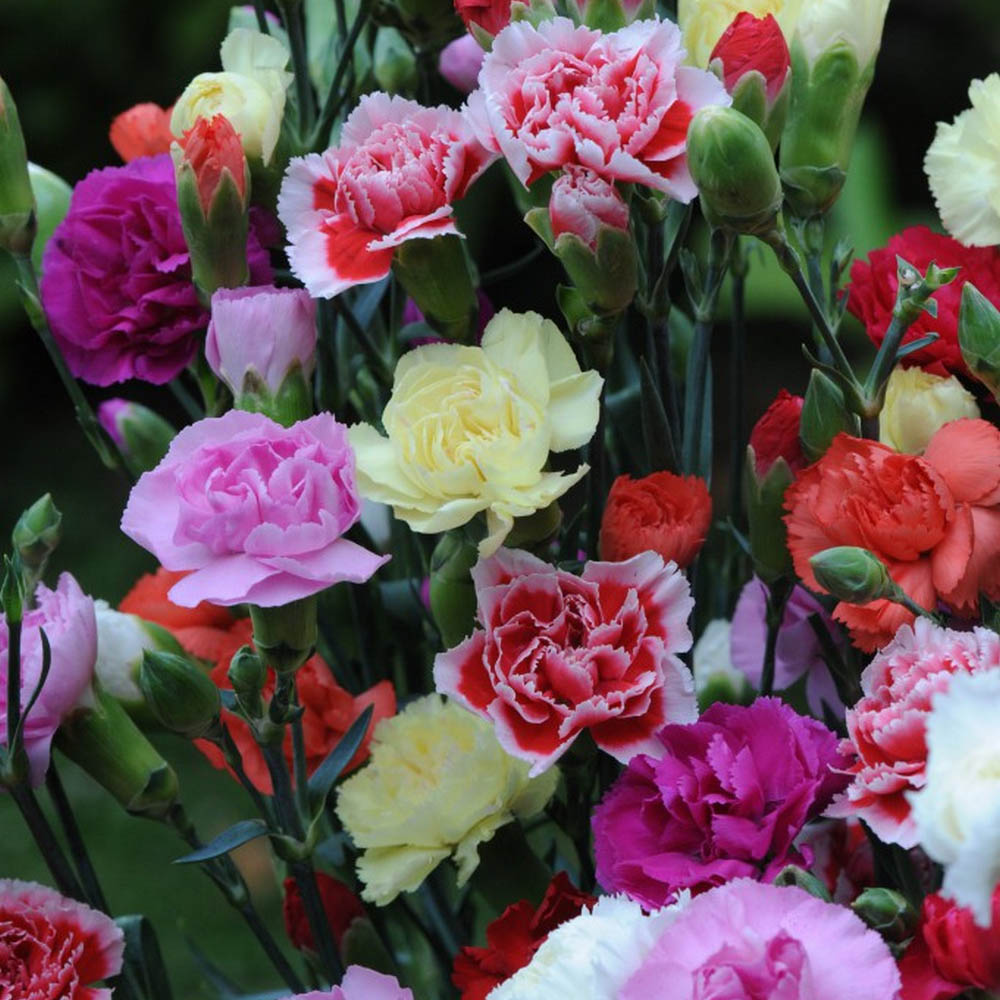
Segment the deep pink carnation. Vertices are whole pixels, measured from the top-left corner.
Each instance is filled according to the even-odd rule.
[[[850,738],[842,743],[842,752],[858,755],[849,770],[854,780],[827,812],[834,817],[857,816],[865,821],[881,840],[910,848],[919,843],[905,793],[924,786],[927,755],[925,728],[934,694],[947,689],[952,673],[973,673],[1000,667],[1000,635],[982,627],[966,633],[943,628],[919,617],[912,626],[902,625],[891,642],[877,654],[862,674],[861,685],[865,696],[847,712],[846,721]]]
[[[76,705],[92,681],[97,655],[97,627],[93,600],[83,592],[74,578],[63,572],[54,591],[40,583],[36,590],[36,607],[24,614],[21,636],[21,706],[25,708],[40,680],[43,663],[43,651],[40,629],[44,628],[51,650],[50,672],[26,720],[23,731],[24,746],[29,762],[31,783],[36,786],[42,782],[49,765],[52,738],[62,721]],[[8,715],[7,692],[9,633],[5,615],[0,614],[0,743],[6,744]]]
[[[357,965],[349,966],[340,985],[326,991],[317,991],[286,998],[286,1000],[413,1000],[413,992],[408,988],[403,988],[395,977],[379,973]]]
[[[641,755],[633,759],[593,813],[598,882],[609,892],[623,892],[650,909],[668,904],[682,888],[700,892],[737,877],[773,878],[785,865],[810,863],[792,844],[807,821],[820,813],[848,780],[834,770],[847,764],[837,751],[837,738],[819,722],[799,715],[777,698],[760,698],[748,707],[715,703],[693,725],[667,725],[658,735],[661,759]]]
[[[494,556],[481,562],[472,570],[482,628],[451,650],[437,656],[433,672],[436,688],[494,723],[499,741],[509,753],[533,762],[532,774],[540,773],[559,758],[583,730],[589,729],[597,745],[624,763],[638,753],[662,750],[654,734],[667,721],[689,722],[697,716],[692,676],[675,654],[690,649],[691,635],[686,621],[693,607],[689,584],[676,565],[649,551],[620,563],[588,562],[580,577],[554,567],[525,552],[502,549]]]
[[[246,603],[273,607],[312,595],[340,581],[364,582],[387,560],[340,536],[360,518],[360,502],[355,483],[354,459],[345,428],[326,412],[286,428],[260,414],[233,410],[222,417],[202,420],[179,432],[163,461],[134,485],[121,523],[124,533],[156,555],[165,569],[191,571],[168,592],[171,602],[190,608],[203,601],[225,606]]]
[[[776,887],[742,879],[716,888],[692,901],[665,930],[642,965],[622,989],[620,1000],[761,1000],[899,1000],[900,978],[894,959],[882,938],[849,909],[820,900],[796,887]]]
[[[588,167],[607,180],[641,183],[688,203],[697,193],[686,162],[687,129],[695,112],[705,105],[728,105],[732,102],[719,79],[709,72],[683,65],[684,51],[679,28],[669,21],[643,20],[611,33],[575,26],[569,18],[559,17],[534,27],[527,20],[509,24],[496,38],[480,74],[480,90],[471,95],[469,107],[481,139],[503,154],[516,176],[528,187],[547,172],[575,164]]]
[[[74,188],[69,211],[45,247],[41,285],[42,302],[54,335],[73,375],[101,387],[135,377],[158,385],[170,381],[192,361],[198,349],[197,333],[208,324],[208,312],[199,302],[192,282],[189,256],[178,210],[174,167],[169,154],[136,159],[124,166],[93,171]],[[273,276],[267,255],[252,226],[247,243],[251,284],[268,283]]]
[[[109,917],[44,886],[15,880],[0,880],[0,997],[11,1000],[110,1000],[113,991],[92,985],[117,974],[121,970],[124,947],[123,933]]]
[[[375,282],[388,275],[395,249],[408,240],[457,233],[451,208],[495,157],[478,142],[463,112],[441,106],[429,109],[405,98],[378,93],[365,95],[343,125],[339,146],[292,160],[289,166],[278,201],[279,214],[288,231],[290,266],[313,296],[331,298],[353,285]]]

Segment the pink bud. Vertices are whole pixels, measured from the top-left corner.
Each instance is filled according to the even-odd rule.
[[[440,74],[453,86],[462,93],[471,93],[477,86],[479,72],[485,56],[485,52],[478,42],[470,35],[466,34],[450,42],[440,53],[438,66]]]
[[[614,185],[586,167],[569,165],[553,185],[549,206],[553,237],[557,238],[563,233],[570,233],[577,236],[593,250],[596,246],[599,227],[605,226],[622,230],[627,229],[629,221],[629,210]]]

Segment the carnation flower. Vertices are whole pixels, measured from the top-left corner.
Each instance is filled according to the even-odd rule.
[[[313,296],[330,298],[354,285],[378,281],[389,273],[395,249],[406,241],[458,233],[451,207],[495,158],[476,139],[464,113],[441,106],[429,109],[405,98],[378,93],[366,95],[346,120],[340,134],[340,144],[322,153],[296,158],[289,165],[278,201],[279,214],[288,231],[290,265]]]
[[[951,124],[938,123],[936,135],[926,155],[924,166],[940,217],[946,229],[957,239],[968,246],[992,247],[1000,242],[1000,74],[992,73],[984,80],[974,80],[969,87],[970,108],[959,114]]]
[[[590,910],[554,929],[528,964],[488,994],[488,1000],[538,1000],[542,998],[571,997],[575,1000],[618,1000],[622,987],[647,956],[658,938],[682,912],[684,902],[646,914],[639,905],[621,896],[600,898]],[[658,996],[658,992],[646,996]]]
[[[930,299],[938,305],[936,317],[923,311],[908,329],[902,341],[903,345],[933,332],[938,334],[938,340],[905,357],[903,364],[920,366],[940,375],[950,372],[969,374],[958,344],[958,323],[963,287],[969,281],[994,304],[1000,304],[1000,251],[993,247],[978,249],[967,247],[947,236],[934,233],[925,226],[909,227],[891,238],[885,247],[871,252],[867,261],[855,261],[851,268],[848,308],[863,323],[872,342],[880,345],[891,323],[898,287],[898,254],[923,274],[932,261],[942,268],[959,266],[958,276],[933,294]]]
[[[525,20],[510,24],[496,38],[480,73],[480,89],[470,97],[470,111],[482,140],[502,153],[515,175],[528,187],[544,174],[574,164],[587,167],[606,179],[644,184],[686,203],[697,194],[685,157],[687,129],[696,111],[707,105],[732,103],[721,82],[711,73],[680,65],[683,55],[680,31],[672,22],[644,19],[611,34],[575,25],[567,18],[559,17],[535,27]]]
[[[192,281],[190,258],[178,211],[174,167],[169,155],[138,159],[124,166],[93,171],[74,189],[69,211],[46,245],[40,289],[42,302],[55,338],[72,374],[88,383],[104,386],[134,377],[160,385],[173,379],[196,357],[199,333],[208,323],[208,313],[200,303]],[[271,266],[252,225],[247,246],[251,284],[270,282]]]
[[[110,917],[44,886],[23,881],[3,879],[0,883],[0,983],[5,997],[18,1000],[111,1000],[112,990],[93,985],[120,973],[124,950],[123,932]]]
[[[35,593],[35,608],[25,611],[22,622],[20,668],[20,704],[23,712],[42,678],[43,648],[40,631],[44,629],[51,651],[51,667],[36,701],[24,720],[22,737],[29,764],[31,784],[37,786],[42,782],[48,769],[52,739],[61,723],[90,691],[97,655],[97,627],[93,600],[82,592],[75,578],[63,572],[54,591],[39,583]],[[9,631],[5,615],[0,614],[0,744],[6,746],[8,739],[8,711]]]
[[[740,879],[714,889],[691,902],[663,932],[640,967],[617,996],[618,1000],[759,1000],[899,1000],[900,977],[894,959],[882,938],[849,909],[820,900],[796,887],[777,887]]]
[[[611,487],[602,516],[598,549],[603,560],[622,561],[644,551],[652,551],[683,568],[690,564],[702,547],[711,524],[712,503],[706,482],[697,476],[684,477],[663,471],[633,480],[627,474],[617,477]]]
[[[884,404],[879,416],[879,440],[898,451],[913,454],[923,453],[934,434],[945,424],[957,419],[981,417],[980,411],[973,396],[955,376],[943,377],[915,368],[896,367],[891,374],[886,387]]]
[[[420,347],[402,356],[396,367],[391,398],[381,416],[386,438],[369,424],[353,426],[349,438],[356,453],[358,481],[363,496],[393,506],[394,514],[420,533],[440,533],[464,525],[481,512],[486,512],[487,537],[480,544],[480,554],[487,557],[497,550],[513,526],[513,520],[547,507],[587,473],[585,464],[572,473],[543,471],[549,453],[578,449],[589,441],[597,426],[602,378],[594,371],[582,372],[569,345],[554,323],[534,313],[516,314],[504,309],[489,322],[479,348],[437,343]]]
[[[526,900],[513,904],[486,927],[487,947],[464,946],[455,958],[452,981],[461,992],[461,1000],[485,1000],[490,991],[529,963],[534,955],[555,928],[578,916],[584,908],[590,909],[598,902],[596,898],[575,888],[565,872],[559,872],[553,879],[537,908]]]
[[[658,735],[661,759],[643,755],[633,758],[592,815],[598,880],[607,891],[623,892],[647,907],[663,906],[684,890],[701,891],[745,875],[771,880],[785,865],[810,863],[793,844],[807,821],[820,814],[848,779],[832,770],[847,764],[837,751],[837,738],[818,721],[800,716],[777,698],[760,698],[748,707],[714,704],[693,725],[667,725]]]
[[[624,763],[640,752],[654,752],[660,747],[653,735],[665,722],[692,722],[697,714],[691,674],[675,654],[689,650],[692,639],[686,622],[693,606],[689,585],[676,566],[649,552],[622,563],[587,562],[580,577],[555,568],[525,552],[504,550],[472,569],[482,629],[434,661],[435,687],[494,724],[498,739],[508,752],[533,763],[531,774],[539,774],[565,753],[578,735],[588,728],[597,745]]]
[[[864,697],[846,713],[849,738],[842,745],[842,752],[857,755],[849,771],[854,780],[828,811],[831,816],[857,816],[865,821],[881,840],[908,848],[917,845],[918,839],[906,793],[921,788],[925,782],[927,755],[925,732],[934,694],[946,690],[954,674],[975,673],[1000,668],[1000,637],[983,627],[967,633],[944,629],[920,617],[912,626],[902,625],[891,643],[879,651],[860,677]]]
[[[794,475],[808,464],[800,440],[800,424],[804,399],[781,388],[777,396],[753,427],[748,442],[754,453],[754,467],[758,480],[765,477],[779,457],[785,460]]]
[[[711,51],[710,64],[718,60],[725,89],[732,95],[749,73],[757,73],[763,85],[767,101],[771,106],[781,93],[791,72],[790,53],[779,23],[771,12],[760,18],[743,9],[723,33]]]
[[[850,905],[865,889],[876,886],[874,855],[871,842],[862,823],[856,817],[844,820],[836,819],[820,820],[809,824],[796,844],[804,853],[811,852],[813,856],[811,871],[825,886],[834,902]]]
[[[383,907],[402,892],[415,890],[439,863],[452,855],[457,866],[459,887],[466,883],[479,864],[478,847],[505,824],[519,818],[529,818],[542,810],[555,790],[559,775],[556,769],[530,780],[527,764],[509,756],[498,743],[491,725],[457,705],[432,694],[411,702],[401,714],[380,723],[375,732],[368,766],[339,786],[337,814],[361,854],[356,865],[363,886],[362,898]]]
[[[467,30],[473,33],[476,38],[483,37],[487,40],[491,39],[509,24],[511,15],[511,0],[454,0],[455,11],[462,20]]]
[[[832,546],[855,546],[867,549],[885,564],[893,580],[920,606],[932,609],[940,600],[960,614],[977,612],[980,592],[994,599],[1000,595],[1000,431],[984,420],[962,419],[948,423],[934,434],[922,457],[899,454],[884,445],[839,434],[820,460],[800,473],[785,495],[788,544],[796,573],[810,589],[822,591],[809,563],[811,557]],[[862,605],[838,602],[833,617],[849,626],[855,645],[869,653],[889,640],[900,625],[913,621],[913,613],[886,599]]]
[[[394,976],[387,975],[353,964],[347,968],[341,984],[327,991],[315,991],[305,994],[298,994],[284,1000],[414,1000],[412,990],[403,987]]]
[[[678,0],[678,21],[691,62],[697,66],[708,67],[713,51],[726,31],[740,15],[746,13],[761,19],[771,15],[776,18],[789,44],[794,35],[803,0]]]
[[[360,505],[354,482],[354,463],[345,427],[324,413],[286,428],[260,414],[233,410],[222,417],[202,420],[179,432],[162,462],[134,485],[121,522],[124,533],[156,555],[166,569],[193,571],[171,587],[170,600],[189,607],[205,600],[224,605],[251,603],[261,606],[279,606],[317,593],[339,581],[364,582],[386,561],[341,536],[359,519]]]
[[[570,233],[578,237],[591,249],[596,249],[598,232],[604,227],[626,230],[630,221],[628,207],[613,185],[588,168],[570,165],[554,182],[549,203],[549,212],[553,237],[557,238],[564,233]]]
[[[483,49],[472,35],[463,35],[447,44],[440,53],[438,63],[439,73],[454,87],[461,92],[467,94],[476,89],[478,77],[484,57]]]
[[[339,951],[344,935],[354,920],[365,917],[366,913],[364,906],[355,894],[343,882],[323,872],[316,871],[315,875],[318,892],[335,943]],[[283,882],[284,896],[282,910],[286,933],[293,947],[300,951],[315,953],[318,951],[298,884],[294,878],[288,877]]]
[[[140,103],[119,114],[112,120],[109,131],[110,142],[123,161],[127,163],[144,156],[153,156],[169,152],[173,138],[170,128],[170,110],[153,103]]]
[[[977,924],[989,928],[993,914],[992,900],[1000,879],[1000,728],[996,725],[1000,712],[1000,669],[994,659],[994,669],[955,675],[946,688],[933,695],[932,709],[926,723],[927,764],[923,789],[908,794],[918,839],[931,858],[945,867],[941,894],[970,910]]]

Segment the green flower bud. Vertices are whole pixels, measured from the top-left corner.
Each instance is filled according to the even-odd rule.
[[[314,652],[318,636],[317,627],[317,600],[314,595],[277,607],[262,607],[250,605],[254,644],[260,654],[276,673],[289,673],[298,669]]]
[[[779,456],[761,479],[757,477],[754,450],[748,445],[745,478],[747,493],[748,532],[754,571],[764,582],[770,584],[791,572],[792,563],[787,544],[787,535],[784,519],[784,494],[794,478],[786,460]]]
[[[959,347],[971,374],[986,386],[995,397],[1000,399],[1000,311],[969,282],[963,287],[958,332]]]
[[[885,566],[874,554],[863,548],[852,546],[839,546],[823,550],[810,558],[810,565],[819,585],[838,600],[856,604],[864,604],[883,598],[891,598],[897,589]]]
[[[470,573],[478,558],[478,547],[466,538],[459,530],[442,535],[432,554],[430,568],[430,601],[432,614],[440,632],[445,647],[450,648],[472,633],[475,624],[476,596]]]
[[[825,902],[831,902],[831,897],[825,885],[814,875],[798,866],[788,865],[781,870],[775,878],[773,884],[782,887],[796,887],[802,889],[811,895]]]
[[[177,432],[169,423],[149,408],[137,403],[116,398],[101,402],[97,414],[99,422],[116,444],[128,464],[131,471],[137,475],[156,467],[165,455]]]
[[[698,187],[705,216],[713,226],[728,228],[738,233],[761,234],[773,230],[782,202],[782,189],[770,144],[759,126],[749,118],[733,108],[707,106],[695,115],[688,132],[688,162],[692,177]]]
[[[210,731],[220,715],[221,703],[218,689],[209,677],[185,656],[147,649],[143,654],[138,677],[139,686],[154,717],[167,730],[192,740],[200,738]]]
[[[48,559],[59,543],[61,536],[62,515],[55,505],[50,494],[46,493],[22,513],[12,532],[12,543],[20,558],[23,567],[31,572],[36,579],[41,576]]]
[[[267,668],[262,658],[249,646],[242,646],[232,658],[227,675],[241,708],[249,719],[263,719],[264,710],[261,692],[267,680]]]
[[[870,927],[891,943],[901,943],[913,937],[919,923],[919,913],[905,897],[896,891],[881,887],[867,888],[850,904],[853,911]]]
[[[382,26],[377,30],[374,48],[374,76],[381,89],[391,94],[408,93],[414,90],[418,82],[417,63],[413,50],[399,31],[392,27]]]
[[[5,82],[0,77],[0,247],[15,255],[30,255],[36,232],[35,203],[28,172],[28,163],[24,140],[15,103]]]
[[[28,166],[29,177],[36,204],[37,233],[31,253],[33,264],[37,274],[42,271],[42,259],[45,248],[54,230],[68,213],[72,190],[69,184],[56,174],[29,161]]]
[[[569,6],[571,15],[577,22],[606,33],[616,31],[637,20],[645,20],[655,17],[656,7],[654,0],[582,0],[570,0]]]
[[[800,438],[805,454],[810,461],[816,461],[826,452],[837,434],[843,432],[856,436],[860,434],[860,422],[857,416],[848,410],[841,390],[834,382],[818,369],[812,369],[800,419]]]

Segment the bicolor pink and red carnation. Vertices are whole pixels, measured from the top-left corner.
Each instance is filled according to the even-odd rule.
[[[355,483],[354,456],[347,439],[347,429],[327,412],[285,428],[262,414],[233,410],[218,418],[203,419],[179,432],[158,467],[143,474],[133,488],[121,522],[124,533],[154,554],[166,569],[191,571],[171,587],[171,601],[189,607],[204,601],[226,606],[244,603],[273,607],[313,595],[339,581],[364,582],[390,557],[374,554],[342,536],[360,517],[360,500]]]
[[[584,730],[589,730],[598,746],[624,763],[640,752],[663,751],[654,734],[667,722],[690,722],[697,716],[692,676],[676,654],[690,649],[691,637],[687,622],[693,603],[688,582],[674,564],[649,551],[621,563],[588,562],[579,576],[558,569],[525,552],[503,549],[472,569],[481,627],[456,647],[437,656],[434,667],[435,687],[494,724],[499,741],[510,754],[531,761],[535,775],[552,765]]]
[[[614,185],[589,168],[569,165],[553,184],[549,205],[549,213],[553,236],[557,238],[564,233],[570,233],[578,237],[592,249],[596,249],[598,231],[603,227],[624,230],[629,226],[629,209]]]
[[[482,141],[503,154],[515,175],[528,187],[546,173],[573,165],[585,166],[607,180],[638,183],[659,190],[682,202],[689,202],[698,194],[688,169],[686,157],[687,130],[696,111],[707,105],[728,105],[732,101],[717,77],[706,71],[683,65],[684,51],[679,28],[669,21],[643,20],[611,33],[575,26],[569,18],[558,17],[535,26],[526,21],[513,22],[498,35],[482,66],[479,90],[470,97],[469,110]]]
[[[208,312],[200,303],[192,281],[190,259],[178,209],[174,166],[168,154],[91,172],[73,191],[69,211],[46,245],[40,291],[42,303],[55,338],[71,372],[84,381],[103,387],[135,377],[158,385],[172,380],[196,357],[199,334],[208,323]],[[247,247],[251,284],[268,283],[273,276],[268,257],[252,224]]]
[[[15,880],[0,880],[0,995],[11,1000],[111,1000],[112,990],[95,985],[120,973],[124,952],[124,934],[110,917],[42,885]]]
[[[620,993],[619,1000],[781,1000],[900,1000],[900,973],[885,941],[848,908],[819,900],[798,887],[778,887],[741,879],[711,890],[681,909]]]
[[[758,479],[763,479],[778,458],[785,460],[793,474],[797,473],[808,464],[800,439],[800,424],[804,399],[782,389],[755,424],[749,438],[749,446],[753,449],[755,473]]]
[[[758,73],[764,82],[767,100],[771,104],[777,99],[791,72],[791,56],[783,33],[773,13],[759,18],[748,11],[741,11],[722,35],[712,51],[709,62],[719,61],[726,90],[731,94],[748,73]]]
[[[940,267],[960,267],[957,277],[932,295],[930,300],[937,304],[936,316],[923,312],[909,328],[903,339],[903,345],[933,332],[938,334],[938,339],[906,357],[902,363],[908,366],[918,365],[935,374],[969,374],[958,345],[958,323],[963,287],[969,281],[994,304],[1000,306],[1000,250],[994,247],[967,247],[949,236],[936,233],[924,226],[914,226],[892,237],[885,247],[871,252],[867,261],[857,261],[852,265],[848,308],[863,323],[872,342],[880,345],[891,323],[898,287],[897,254],[924,274],[932,261]]]
[[[401,97],[378,93],[365,95],[343,125],[339,147],[294,159],[289,165],[278,201],[279,215],[288,232],[288,254],[292,269],[313,296],[330,298],[355,285],[377,281],[388,275],[396,248],[406,241],[457,233],[452,208],[495,157],[480,144],[463,112],[443,107],[428,108]]]
[[[906,794],[924,786],[927,758],[926,725],[935,693],[946,690],[953,674],[1000,669],[1000,636],[985,628],[962,632],[943,628],[919,617],[912,626],[902,625],[892,642],[878,653],[861,675],[863,698],[846,713],[849,738],[842,745],[842,752],[856,756],[850,768],[851,784],[832,806],[827,815],[862,818],[881,840],[908,848],[919,843]]]
[[[837,772],[849,763],[839,752],[837,737],[816,720],[801,716],[777,698],[760,698],[748,707],[716,703],[691,725],[668,725],[659,732],[657,756],[637,755],[607,793],[592,815],[598,882],[608,892],[624,892],[650,910],[672,903],[683,889],[698,893],[737,877],[772,879],[785,865],[811,862],[794,844],[807,821],[819,815],[850,779]]]
[[[796,572],[809,588],[822,592],[808,560],[815,554],[832,546],[858,546],[870,550],[886,565],[893,580],[920,606],[933,609],[940,600],[958,614],[976,614],[981,592],[993,599],[1000,598],[1000,431],[986,420],[962,419],[947,424],[935,433],[922,456],[900,454],[884,444],[839,434],[821,459],[801,472],[785,494],[788,545]],[[849,627],[854,644],[869,653],[890,640],[900,626],[913,621],[913,612],[885,599],[862,605],[839,602],[833,616]]]

